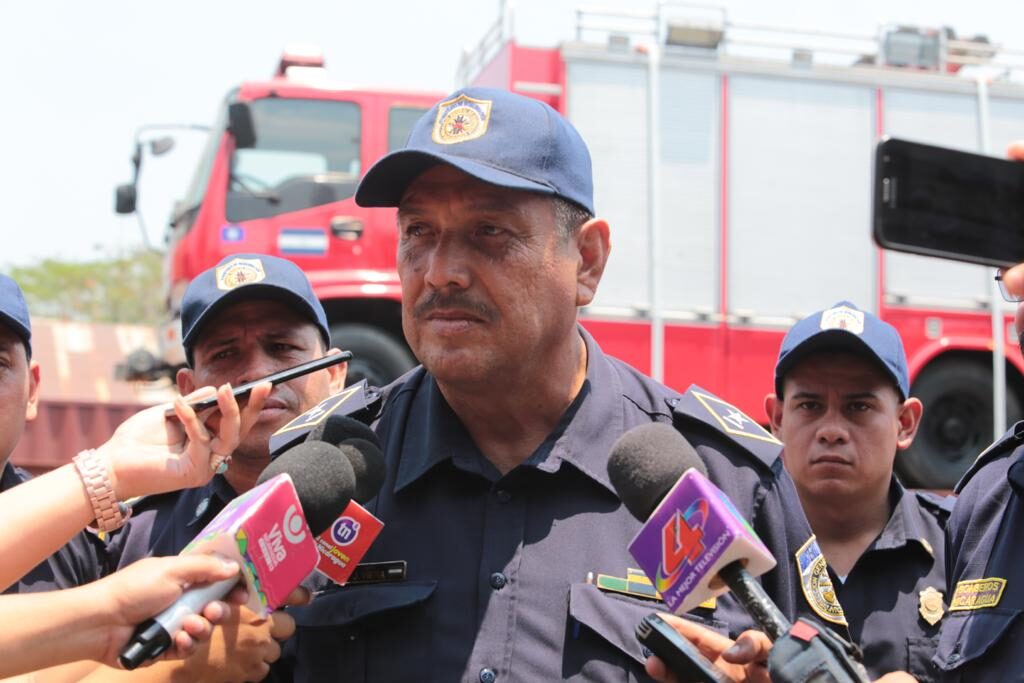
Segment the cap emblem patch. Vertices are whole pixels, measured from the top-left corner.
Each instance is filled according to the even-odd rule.
[[[224,291],[229,291],[241,286],[257,283],[265,279],[266,275],[262,263],[259,259],[253,259],[235,258],[216,269],[215,276],[217,288]]]
[[[432,134],[432,140],[439,144],[454,144],[480,138],[486,133],[489,124],[492,102],[488,100],[478,100],[465,95],[461,95],[453,99],[440,103]]]
[[[825,330],[835,329],[844,330],[857,335],[861,335],[864,330],[864,312],[845,306],[840,306],[824,311],[821,318],[820,329]]]

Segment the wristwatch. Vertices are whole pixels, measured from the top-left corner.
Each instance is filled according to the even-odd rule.
[[[128,520],[127,508],[116,500],[106,465],[92,448],[79,453],[73,460],[91,503],[95,516],[95,528],[102,532],[110,532],[122,526]]]

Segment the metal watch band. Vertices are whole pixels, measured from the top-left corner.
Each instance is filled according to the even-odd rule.
[[[114,491],[105,465],[91,448],[83,451],[72,459],[75,464],[92,505],[95,516],[95,528],[102,532],[110,532],[122,526],[127,519],[115,497]]]

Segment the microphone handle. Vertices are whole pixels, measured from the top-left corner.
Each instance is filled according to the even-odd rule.
[[[742,561],[738,560],[725,566],[719,571],[719,575],[748,612],[772,641],[787,635],[793,624],[784,616],[759,583],[745,568]]]
[[[171,635],[180,629],[184,618],[191,614],[198,614],[208,603],[225,597],[239,581],[239,577],[235,576],[214,583],[190,588],[172,605],[155,617],[139,625],[119,656],[119,661],[125,669],[133,670],[146,661],[162,654],[171,645]]]

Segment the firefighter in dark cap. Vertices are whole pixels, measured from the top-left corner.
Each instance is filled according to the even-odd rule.
[[[642,617],[664,606],[628,554],[627,545],[641,525],[622,505],[607,476],[607,460],[613,442],[630,428],[657,421],[675,424],[703,457],[712,479],[730,495],[778,559],[779,567],[763,577],[766,588],[788,616],[816,613],[841,624],[843,610],[822,585],[801,586],[795,552],[805,545],[807,562],[824,563],[779,457],[779,441],[731,405],[696,387],[681,395],[605,353],[577,320],[577,309],[592,302],[610,253],[610,226],[595,214],[589,151],[580,136],[560,114],[538,100],[498,90],[469,87],[438,103],[416,123],[406,146],[377,162],[362,180],[355,198],[360,205],[397,207],[404,332],[421,365],[386,389],[386,404],[377,426],[388,464],[388,477],[370,509],[386,525],[364,559],[390,569],[359,585],[325,586],[310,605],[292,611],[298,628],[275,672],[298,681],[552,681],[647,680],[644,649],[633,634]],[[751,623],[731,597],[698,606],[690,616],[724,633],[738,633]]]

